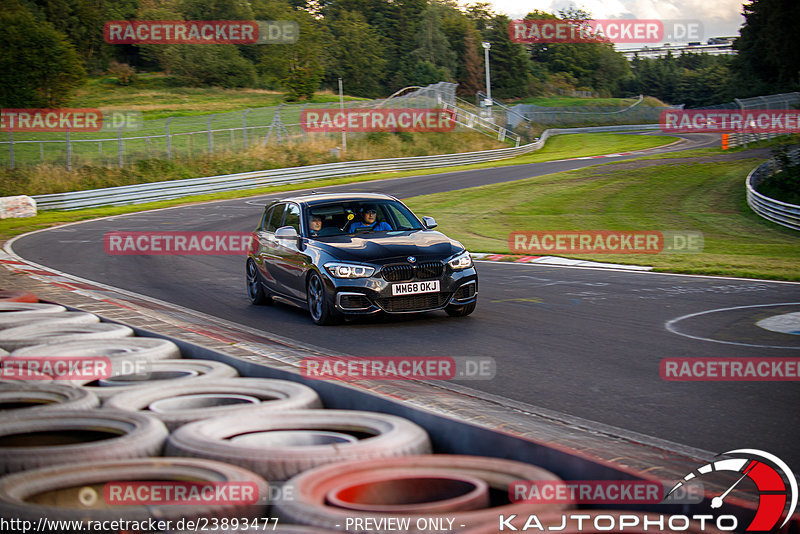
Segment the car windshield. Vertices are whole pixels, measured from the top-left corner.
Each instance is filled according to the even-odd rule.
[[[400,202],[381,200],[375,201],[367,200],[343,201],[312,205],[307,210],[306,231],[310,237],[323,237],[349,234],[364,233],[419,230],[424,228],[417,217]]]

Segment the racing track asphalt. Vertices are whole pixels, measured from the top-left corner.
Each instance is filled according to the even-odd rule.
[[[746,447],[766,450],[799,467],[800,388],[796,382],[671,382],[660,379],[659,361],[668,357],[800,357],[800,337],[755,328],[755,321],[770,315],[800,311],[800,284],[610,270],[479,262],[480,292],[478,310],[468,318],[453,319],[440,312],[408,317],[361,320],[335,327],[315,327],[304,312],[282,304],[263,307],[250,306],[244,291],[244,260],[235,256],[107,256],[103,250],[103,234],[110,231],[249,231],[255,226],[266,196],[193,205],[91,221],[27,235],[14,242],[14,251],[26,259],[91,280],[133,291],[336,352],[360,356],[490,356],[496,359],[497,373],[493,380],[461,382],[476,394],[512,406],[523,403],[714,452]],[[382,191],[402,198],[517,179],[635,157],[623,156],[598,160],[575,160],[475,170],[320,188],[335,191]],[[714,135],[687,135],[680,144],[647,152],[656,153],[718,144]],[[691,337],[667,331],[666,322],[685,315],[721,308],[736,308],[679,321],[675,328]]]

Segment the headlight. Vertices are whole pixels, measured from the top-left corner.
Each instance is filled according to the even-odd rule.
[[[375,271],[374,267],[370,267],[361,265],[341,263],[335,263],[331,262],[324,265],[327,271],[333,276],[337,278],[361,278],[370,277]]]
[[[462,270],[468,268],[472,266],[472,261],[470,255],[468,251],[463,252],[452,259],[448,261],[449,266],[454,270]]]

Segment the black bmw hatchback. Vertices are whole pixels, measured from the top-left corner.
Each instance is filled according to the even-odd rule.
[[[265,304],[275,300],[308,309],[314,322],[321,325],[335,323],[344,317],[380,313],[399,314],[443,310],[453,317],[471,314],[476,306],[478,285],[477,274],[469,254],[460,243],[435,230],[436,221],[429,217],[419,219],[398,199],[384,194],[312,194],[283,199],[269,203],[252,237],[246,269],[248,295],[253,304]]]

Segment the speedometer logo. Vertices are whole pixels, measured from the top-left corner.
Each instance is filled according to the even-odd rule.
[[[702,466],[687,475],[670,490],[667,497],[689,481],[714,472],[733,472],[741,474],[736,481],[722,493],[712,499],[711,508],[716,509],[722,506],[726,497],[747,477],[756,485],[759,497],[759,503],[757,511],[746,531],[750,532],[755,531],[764,532],[783,527],[789,520],[796,509],[798,497],[798,486],[794,474],[784,462],[772,454],[757,449],[736,449],[721,454],[743,456],[739,458],[723,459]],[[788,501],[789,506],[782,524],[777,524],[783,516]]]

